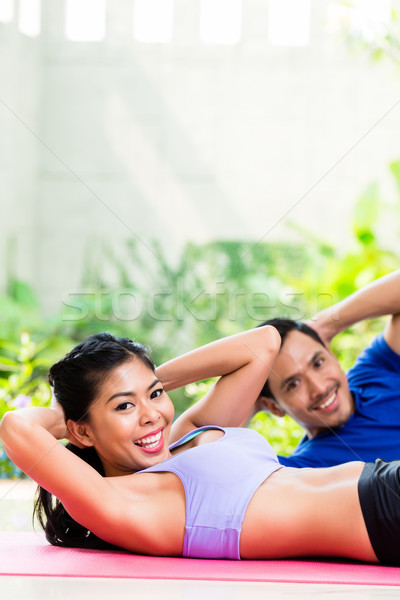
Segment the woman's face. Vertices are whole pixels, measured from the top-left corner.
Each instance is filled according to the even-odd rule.
[[[168,446],[169,435],[174,413],[174,407],[168,395],[164,392],[162,384],[150,368],[139,359],[134,358],[114,369],[100,389],[100,392],[90,407],[86,428],[90,441],[100,456],[107,476],[125,475],[154,465],[170,457]]]

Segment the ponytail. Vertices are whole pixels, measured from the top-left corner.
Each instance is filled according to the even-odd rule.
[[[66,510],[60,500],[42,487],[38,485],[34,506],[33,518],[36,517],[39,523],[44,530],[46,538],[50,544],[57,546],[100,549],[115,548],[115,546],[104,541],[75,521]],[[65,447],[91,466],[103,476],[105,475],[102,463],[95,449],[91,447],[81,449],[70,443]]]

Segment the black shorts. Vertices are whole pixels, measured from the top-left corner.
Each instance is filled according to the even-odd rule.
[[[375,553],[380,562],[387,564],[400,565],[400,461],[386,462],[380,459],[376,459],[375,463],[366,463],[358,483],[358,493],[364,519],[370,540]]]

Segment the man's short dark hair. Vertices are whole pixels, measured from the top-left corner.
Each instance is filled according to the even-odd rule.
[[[324,343],[316,331],[302,321],[295,321],[291,319],[283,318],[272,318],[258,325],[258,327],[270,325],[276,328],[281,337],[281,346],[282,346],[288,334],[292,331],[298,331],[310,337],[320,344],[325,347]],[[267,380],[260,394],[266,397],[274,398]]]

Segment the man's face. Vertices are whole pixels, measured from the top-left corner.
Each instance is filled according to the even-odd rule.
[[[288,335],[273,366],[269,379],[270,388],[275,400],[270,410],[282,416],[285,412],[307,431],[310,438],[329,428],[340,426],[347,422],[354,409],[354,404],[352,396],[349,390],[347,379],[336,357],[326,348],[309,336],[298,331],[292,331]]]

